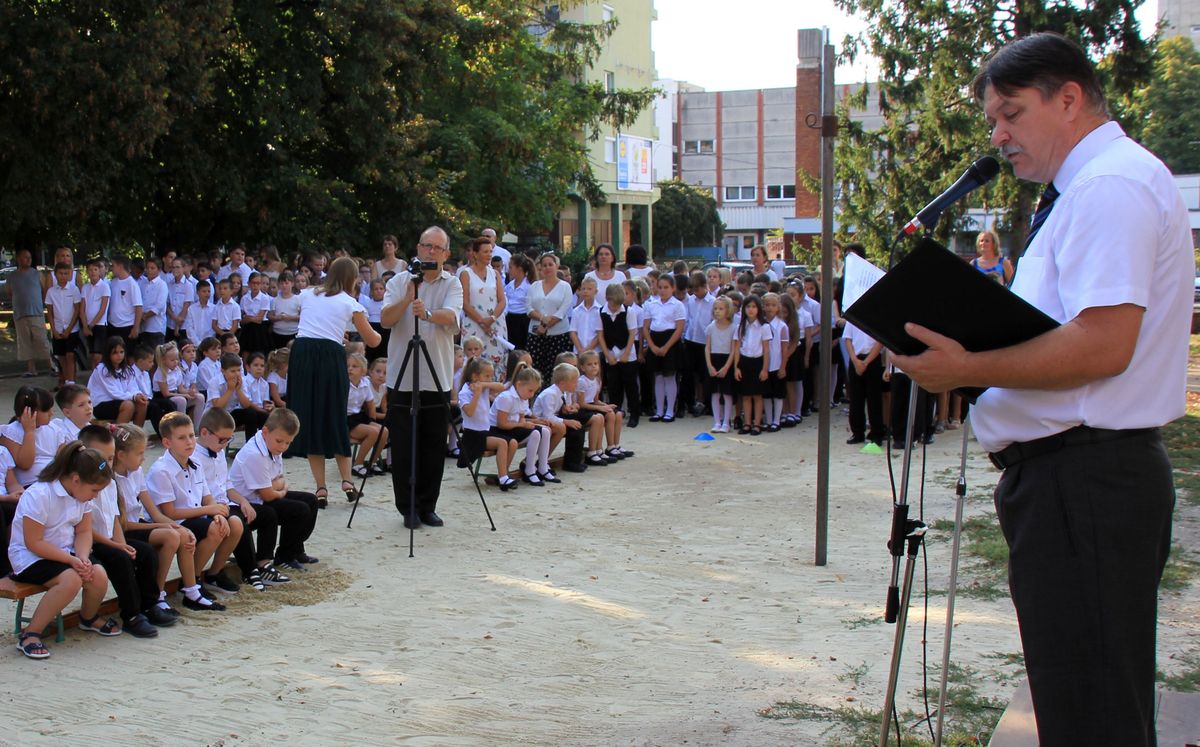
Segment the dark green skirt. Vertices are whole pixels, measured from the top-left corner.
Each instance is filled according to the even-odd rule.
[[[349,456],[351,452],[346,411],[349,387],[345,348],[341,344],[327,340],[311,338],[297,338],[292,347],[288,372],[288,407],[296,413],[300,422],[300,430],[289,451],[296,456],[322,455],[327,459],[336,456]]]

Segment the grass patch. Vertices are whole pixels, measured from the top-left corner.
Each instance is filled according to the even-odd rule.
[[[994,513],[985,513],[964,520],[962,532],[962,555],[966,560],[960,578],[958,592],[968,597],[987,600],[1005,598],[1009,593],[1006,585],[1008,554],[1008,548]],[[940,519],[933,522],[930,529],[952,542],[954,522],[948,519]]]
[[[883,622],[883,617],[877,614],[872,615],[864,615],[843,621],[843,625],[849,630],[855,630]]]
[[[947,707],[943,738],[943,745],[979,745],[987,742],[1007,704],[1003,700],[980,696],[970,684],[980,680],[979,674],[970,668],[952,665],[948,676]],[[823,723],[827,725],[828,747],[847,747],[877,743],[883,710],[854,705],[832,707],[796,701],[778,702],[758,712],[761,717],[773,719],[790,719]],[[932,744],[930,723],[936,723],[936,713],[928,723],[925,714],[906,709],[899,714],[902,747],[925,747]],[[930,692],[931,707],[936,707],[936,690]],[[894,724],[890,733],[896,733]]]
[[[1156,673],[1156,680],[1169,690],[1179,692],[1200,692],[1200,656],[1193,654],[1179,654],[1171,658],[1183,662],[1183,668],[1169,676],[1160,670]]]
[[[1180,501],[1193,506],[1200,505],[1200,415],[1192,413],[1192,398],[1189,396],[1189,414],[1170,423],[1162,428],[1163,440],[1170,457],[1174,473],[1176,490]]]
[[[1165,591],[1179,592],[1189,588],[1200,572],[1200,563],[1187,556],[1188,552],[1179,544],[1175,544],[1172,548],[1160,584],[1160,590]]]

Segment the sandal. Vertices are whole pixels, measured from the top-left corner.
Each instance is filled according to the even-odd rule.
[[[341,480],[341,488],[345,493],[348,502],[355,502],[361,495],[357,489],[356,489],[351,481],[347,480]]]
[[[51,655],[49,650],[41,639],[41,635],[33,631],[27,631],[20,634],[16,647],[20,651],[27,657],[33,659],[43,659],[47,658]],[[34,643],[27,643],[26,641],[32,637],[38,640]]]
[[[121,635],[121,630],[119,625],[112,617],[108,618],[99,626],[95,625],[100,615],[87,620],[80,612],[78,627],[82,630],[95,632],[106,637]]]
[[[325,509],[328,505],[328,492],[326,486],[320,486],[315,491],[315,496],[317,499],[317,509]]]
[[[364,464],[358,464],[360,465],[355,465],[350,469],[353,476],[360,479],[364,479],[370,476],[370,472]]]

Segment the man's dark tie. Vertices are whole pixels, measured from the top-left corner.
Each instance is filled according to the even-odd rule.
[[[1039,201],[1023,248],[1027,250],[1030,245],[1049,215],[1059,194],[1051,181],[1045,189]]]

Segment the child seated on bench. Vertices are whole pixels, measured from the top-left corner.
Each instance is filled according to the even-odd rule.
[[[460,444],[459,467],[469,467],[488,450],[495,451],[499,487],[503,492],[516,488],[518,483],[509,476],[510,462],[519,447],[517,440],[490,434],[490,405],[493,393],[504,391],[504,383],[494,382],[494,364],[488,360],[480,357],[468,360],[464,366],[463,375],[464,383],[458,393],[458,399],[463,418],[463,432]]]
[[[55,457],[26,491],[17,506],[8,553],[16,582],[44,585],[47,589],[27,626],[19,636],[17,647],[28,658],[43,659],[51,655],[40,634],[79,592],[84,591],[80,613],[80,628],[113,637],[121,632],[115,620],[97,621],[99,608],[108,587],[108,578],[104,569],[88,560],[92,547],[92,515],[88,505],[112,479],[112,466],[99,452],[85,447],[78,441],[72,441],[61,448]]]

